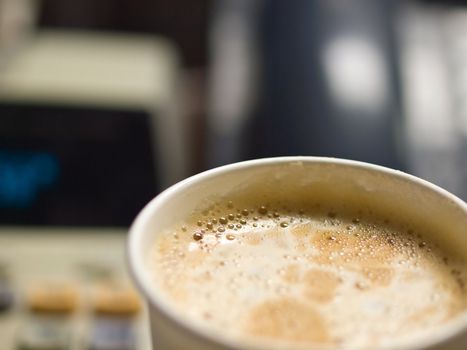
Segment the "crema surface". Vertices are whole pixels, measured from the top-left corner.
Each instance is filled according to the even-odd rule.
[[[228,338],[235,338],[241,343],[281,342],[288,349],[305,345],[326,344],[352,348],[385,346],[425,334],[464,311],[466,307],[467,295],[465,287],[467,271],[464,261],[431,242],[422,229],[398,222],[397,218],[372,215],[371,208],[346,210],[345,207],[319,203],[289,202],[283,199],[276,201],[272,198],[238,196],[215,201],[196,211],[184,221],[165,231],[158,233],[150,252],[147,264],[153,276],[153,282],[169,305],[191,321]]]

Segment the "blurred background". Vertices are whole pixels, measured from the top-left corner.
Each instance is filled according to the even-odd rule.
[[[251,158],[286,155],[332,156],[367,161],[407,171],[434,182],[465,198],[467,194],[466,136],[467,120],[467,12],[464,1],[294,1],[290,4],[272,0],[208,1],[142,1],[0,0],[0,208],[0,222],[18,224],[128,226],[139,209],[158,192],[182,178],[215,166]]]
[[[467,200],[467,1],[321,0],[203,0],[191,1],[171,0],[0,0],[0,310],[10,310],[0,317],[0,336],[11,349],[145,349],[144,319],[126,287],[123,260],[124,233],[139,210],[160,191],[183,178],[218,165],[260,157],[291,155],[330,156],[366,161],[406,171],[433,182]],[[54,317],[51,322],[35,322],[37,309],[41,316],[57,309],[71,321],[68,329],[59,328]],[[84,309],[78,306],[82,287],[94,296]],[[104,282],[104,292],[94,290]],[[114,305],[127,305],[123,312]]]

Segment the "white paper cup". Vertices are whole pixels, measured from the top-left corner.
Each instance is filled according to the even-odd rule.
[[[216,168],[191,177],[174,185],[157,196],[142,210],[131,227],[128,244],[128,259],[130,271],[137,286],[148,303],[153,344],[154,350],[168,350],[273,349],[283,349],[278,345],[270,344],[264,347],[256,346],[247,346],[212,331],[198,323],[191,322],[165,302],[155,284],[151,281],[154,277],[147,267],[147,256],[155,235],[182,220],[192,212],[207,196],[226,194],[259,178],[277,179],[277,181],[288,181],[289,175],[305,192],[309,187],[322,184],[345,194],[348,188],[355,195],[359,196],[381,210],[397,210],[398,214],[427,222],[443,234],[431,238],[436,241],[449,243],[463,256],[467,257],[467,204],[452,194],[426,181],[399,171],[361,162],[329,158],[309,157],[280,157],[247,161]],[[385,349],[467,349],[467,313],[465,312],[453,320],[441,326],[435,331],[413,340],[381,348]],[[312,349],[337,349],[323,346]]]

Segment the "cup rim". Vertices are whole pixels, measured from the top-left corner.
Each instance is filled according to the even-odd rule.
[[[243,343],[237,344],[227,337],[218,337],[206,328],[189,321],[160,299],[152,284],[149,280],[149,274],[144,274],[146,264],[142,255],[139,251],[139,242],[146,236],[145,227],[152,216],[167,200],[195,184],[233,171],[273,165],[300,163],[331,164],[368,170],[392,176],[397,178],[428,189],[444,197],[467,214],[467,203],[448,191],[428,181],[402,171],[370,163],[347,159],[329,157],[307,156],[285,156],[279,157],[260,158],[233,163],[213,168],[191,176],[171,186],[160,193],[145,205],[136,217],[130,227],[126,249],[127,265],[131,278],[148,303],[173,322],[178,327],[196,337],[230,349],[235,349],[244,345],[253,350],[261,350],[272,349],[270,345]],[[397,349],[421,349],[441,343],[467,329],[467,309],[449,323],[450,327],[442,327],[423,339],[415,339],[415,343],[409,340]],[[335,346],[325,345],[316,345],[315,349],[339,350]],[[387,347],[379,347],[380,350],[394,349],[394,345]],[[295,348],[302,349],[301,345]]]

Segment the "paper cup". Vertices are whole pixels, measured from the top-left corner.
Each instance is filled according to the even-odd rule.
[[[263,178],[277,180],[278,186],[292,182],[297,186],[302,186],[304,191],[322,186],[335,196],[356,196],[369,203],[378,210],[387,211],[388,216],[393,211],[397,210],[397,215],[427,223],[443,234],[432,238],[436,242],[447,243],[467,258],[467,204],[452,194],[426,181],[399,171],[366,163],[340,159],[311,157],[279,157],[246,161],[216,168],[185,179],[161,193],[144,208],[131,226],[128,244],[128,261],[130,271],[135,283],[146,300],[148,305],[153,346],[154,350],[197,350],[256,349],[267,350],[284,348],[273,343],[266,346],[254,345],[246,346],[244,342],[233,340],[210,330],[199,323],[191,322],[164,301],[160,291],[152,281],[155,277],[147,266],[147,255],[156,235],[187,217],[206,197],[226,194],[253,181]],[[382,349],[467,349],[467,313],[463,312],[459,316],[420,338],[380,347]],[[312,349],[339,349],[331,346],[317,346]]]

